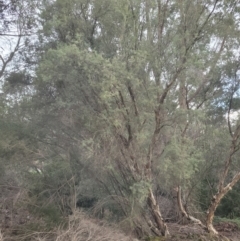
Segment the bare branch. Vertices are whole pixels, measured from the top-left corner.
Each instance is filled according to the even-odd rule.
[[[2,56],[1,55],[1,59],[3,63],[2,67],[0,71],[0,79],[4,73],[5,70],[8,64],[9,63],[11,62],[14,56],[18,50],[20,45],[21,37],[20,35],[18,39],[18,40],[13,51],[13,52],[10,53],[7,59],[8,60],[4,60]]]
[[[228,111],[227,116],[227,120],[229,131],[230,134],[233,139],[232,125],[231,127],[230,117],[230,114],[232,107],[233,94],[231,94],[231,98],[230,99]]]

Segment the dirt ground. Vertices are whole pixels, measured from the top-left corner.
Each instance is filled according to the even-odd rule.
[[[231,223],[227,223],[225,222],[223,223],[219,223],[215,226],[216,230],[220,233],[219,237],[211,237],[210,235],[197,225],[191,224],[185,225],[181,225],[174,223],[172,223],[168,224],[169,230],[172,235],[171,238],[166,239],[166,241],[183,241],[181,240],[188,241],[236,241],[240,241],[240,231],[236,224]]]

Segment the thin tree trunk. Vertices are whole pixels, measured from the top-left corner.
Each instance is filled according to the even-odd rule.
[[[203,228],[207,228],[206,227],[199,219],[195,218],[188,213],[185,209],[182,203],[181,194],[181,189],[179,185],[175,190],[176,190],[178,195],[177,196],[178,203],[179,209],[181,212],[183,217],[187,218],[187,220],[188,220],[196,224],[197,224]]]
[[[234,133],[232,131],[231,125],[229,122],[229,130],[230,134],[232,137],[232,142],[229,153],[225,161],[225,166],[223,172],[219,181],[218,189],[218,193],[212,197],[211,203],[208,209],[206,223],[208,231],[213,234],[217,235],[218,233],[215,229],[212,224],[215,212],[221,200],[232,188],[240,179],[240,172],[237,173],[228,184],[224,188],[224,183],[228,174],[232,161],[232,156],[239,150],[240,146],[239,140],[240,136],[240,125],[238,125]],[[231,109],[231,104],[230,107]]]
[[[162,217],[159,207],[153,194],[152,189],[149,189],[148,204],[150,208],[152,215],[154,219],[155,224],[154,226],[156,227],[157,231],[160,231],[161,235],[164,236],[169,236],[170,234],[168,230],[168,228]],[[155,227],[150,227],[155,234],[156,232],[156,231],[152,229]],[[149,221],[149,224],[151,224],[151,221]]]
[[[213,234],[217,235],[218,233],[214,227],[213,228],[213,224],[212,224],[215,212],[221,200],[232,188],[240,179],[240,172],[235,175],[230,183],[226,186],[220,190],[219,191],[216,195],[213,196],[210,206],[208,210],[206,223],[208,231]]]

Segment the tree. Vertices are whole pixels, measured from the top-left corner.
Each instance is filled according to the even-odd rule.
[[[224,92],[229,83],[228,72],[237,75],[238,58],[234,53],[238,44],[238,35],[237,20],[234,15],[238,8],[238,2],[220,1],[107,1],[59,0],[55,2],[47,1],[46,10],[42,13],[43,23],[42,37],[48,49],[42,59],[37,71],[35,103],[42,107],[42,117],[48,125],[43,128],[49,141],[60,144],[66,150],[74,146],[92,163],[91,168],[99,173],[97,180],[103,184],[109,193],[119,205],[125,216],[131,215],[134,203],[139,216],[132,218],[134,226],[141,236],[143,226],[138,217],[146,220],[147,232],[167,236],[169,232],[156,201],[155,191],[157,184],[166,189],[176,188],[177,183],[189,190],[197,172],[206,160],[206,150],[202,145],[201,140],[207,137],[205,129],[210,127],[208,112],[211,107],[211,102]],[[209,208],[206,226],[210,232],[216,233],[212,225],[212,217],[221,199],[239,179],[238,173],[226,187],[223,184],[231,164],[231,158],[238,150],[239,126],[234,133],[229,125],[232,140],[223,175],[219,182],[219,191]],[[178,187],[179,204],[182,215],[195,222],[202,223],[187,212],[180,201],[181,195]]]
[[[239,151],[240,145],[240,126],[239,121],[233,126],[230,119],[230,114],[233,97],[235,91],[239,89],[239,80],[235,78],[231,87],[232,90],[230,94],[230,100],[228,112],[228,123],[229,133],[231,138],[231,142],[230,147],[228,153],[225,158],[223,170],[218,182],[218,190],[216,194],[212,197],[211,203],[208,210],[207,217],[207,227],[209,231],[213,233],[218,234],[217,232],[212,225],[212,221],[214,216],[214,214],[221,200],[232,188],[240,179],[240,172],[236,172],[233,177],[231,177],[227,182],[227,179],[231,166],[233,159],[235,153]]]

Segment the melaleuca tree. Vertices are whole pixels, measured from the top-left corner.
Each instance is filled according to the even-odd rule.
[[[175,188],[181,201],[179,184],[188,191],[192,188],[196,174],[201,172],[209,150],[204,149],[202,140],[207,137],[206,130],[212,126],[208,123],[209,104],[223,92],[228,84],[227,73],[234,73],[237,77],[236,65],[238,58],[235,53],[239,40],[236,13],[239,7],[237,2],[223,1],[108,1],[59,0],[47,2],[46,9],[42,14],[43,22],[43,30],[41,37],[48,49],[42,59],[37,72],[35,102],[42,107],[41,123],[47,123],[43,129],[47,139],[63,147],[63,152],[70,151],[72,147],[78,148],[87,161],[92,164],[87,168],[93,173],[98,173],[96,179],[104,185],[109,193],[119,204],[124,215],[131,216],[133,205],[146,222],[146,229],[156,235],[168,235],[169,233],[158,206],[153,192],[158,184],[167,189]],[[210,232],[217,233],[212,224],[212,217],[219,202],[229,189],[224,189],[221,177],[218,197],[210,204],[207,227]],[[239,126],[235,132],[232,128],[229,141],[234,140],[233,152],[228,155],[233,156],[237,150]],[[201,222],[189,214],[180,202],[180,210],[185,217],[204,226]],[[133,216],[132,221],[136,231],[144,227],[139,221],[139,217]],[[228,165],[223,173],[227,177]],[[226,158],[226,165],[231,164]],[[234,184],[238,177],[230,185]]]

